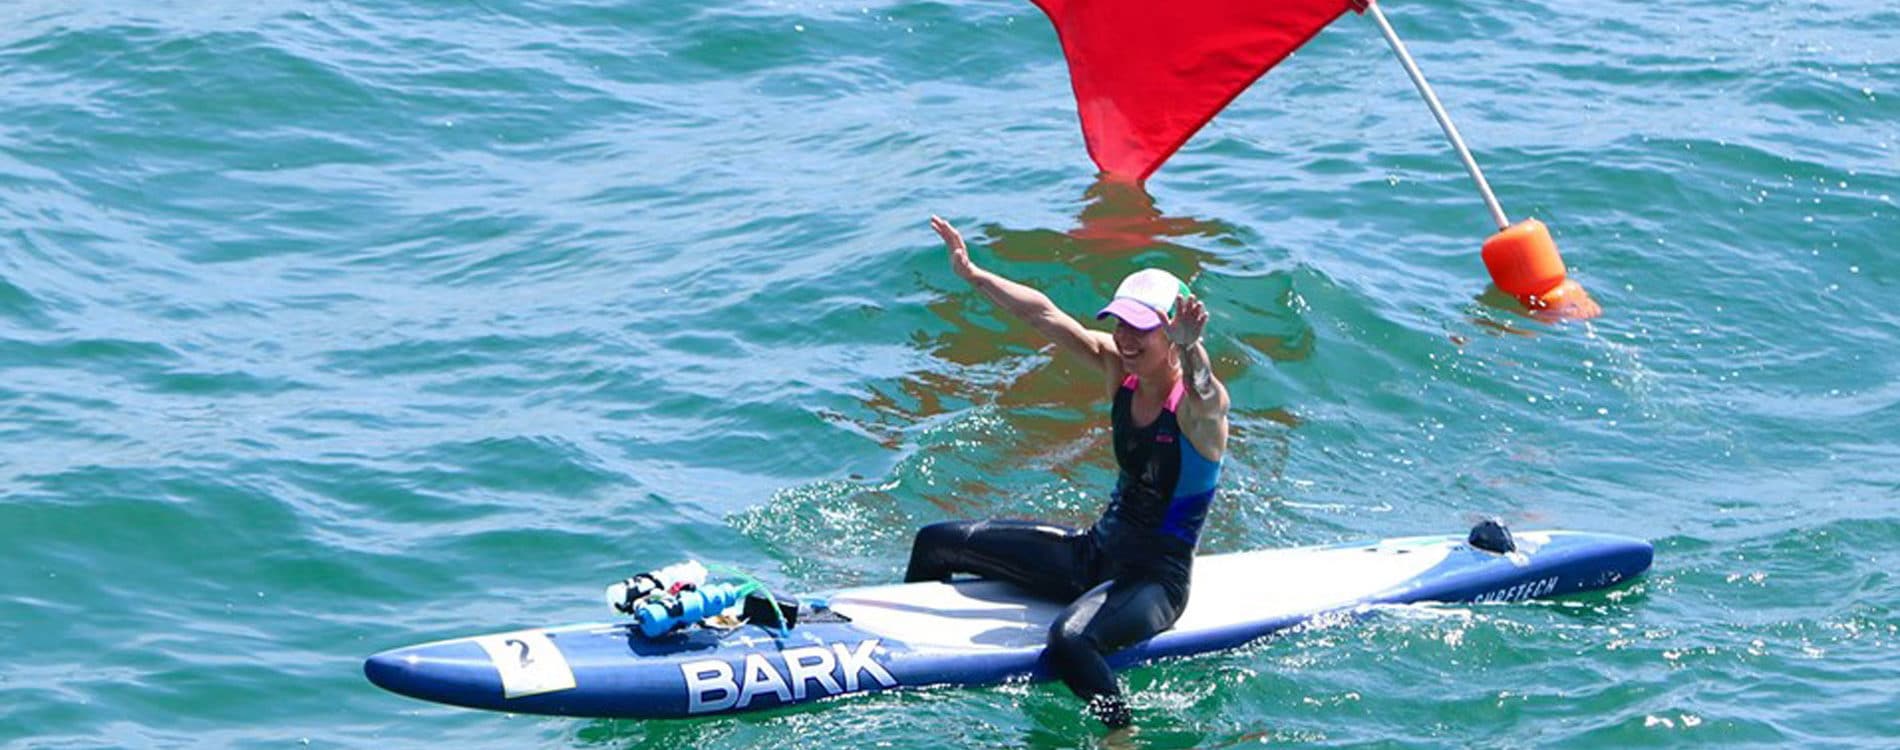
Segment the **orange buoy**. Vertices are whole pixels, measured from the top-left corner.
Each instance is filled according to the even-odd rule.
[[[1567,271],[1547,227],[1532,217],[1501,230],[1485,241],[1482,247],[1482,258],[1495,285],[1534,311],[1550,311],[1562,317],[1590,318],[1601,311],[1579,284],[1567,278]]]
[[[1482,258],[1497,288],[1521,299],[1541,295],[1558,287],[1566,278],[1566,269],[1547,227],[1535,218],[1521,221],[1497,232],[1482,244]]]

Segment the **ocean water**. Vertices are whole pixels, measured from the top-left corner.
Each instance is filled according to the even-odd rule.
[[[796,591],[887,581],[900,574],[913,528],[947,518],[1015,515],[1081,523],[1097,511],[1113,476],[1096,382],[958,282],[924,220],[936,212],[962,225],[978,260],[1086,316],[1129,270],[1154,264],[1187,276],[1215,310],[1209,345],[1236,404],[1225,488],[1203,545],[1217,552],[1463,530],[1474,518],[1644,536],[1657,544],[1656,568],[1634,586],[1555,603],[1409,608],[1125,673],[1142,726],[1133,746],[1890,747],[1900,743],[1900,307],[1900,10],[1888,2],[1395,2],[1386,8],[1465,133],[1509,212],[1543,218],[1606,315],[1590,323],[1540,324],[1488,295],[1476,248],[1492,227],[1467,178],[1368,19],[1346,16],[1243,96],[1137,192],[1098,183],[1084,153],[1054,31],[1028,2],[48,2],[0,3],[0,711],[0,746],[13,747],[1094,747],[1100,734],[1059,684],[872,695],[806,708],[688,722],[586,721],[471,712],[384,694],[359,672],[368,653],[435,638],[604,617],[599,586],[639,569],[694,556]]]

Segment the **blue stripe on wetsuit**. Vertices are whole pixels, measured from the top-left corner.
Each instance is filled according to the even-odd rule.
[[[1181,456],[1180,475],[1161,527],[1163,531],[1194,545],[1198,543],[1199,534],[1215,494],[1222,463],[1208,460],[1194,447],[1183,430],[1178,444]]]

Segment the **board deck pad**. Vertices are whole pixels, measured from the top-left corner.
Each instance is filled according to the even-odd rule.
[[[655,638],[644,637],[630,621],[532,629],[434,642],[378,653],[364,664],[367,678],[384,689],[424,700],[508,712],[600,717],[671,718],[761,709],[863,692],[937,685],[980,685],[1050,676],[1040,657],[1050,626],[1067,602],[1043,600],[1006,583],[977,580],[858,587],[805,598],[826,608],[787,632],[747,625],[727,632],[699,627]],[[1462,537],[1439,536],[1201,556],[1195,562],[1189,605],[1173,628],[1111,656],[1115,666],[1231,648],[1323,615],[1363,613],[1374,605],[1425,602],[1502,602],[1570,594],[1616,585],[1643,573],[1654,554],[1649,543],[1627,537],[1563,531],[1517,533],[1518,550],[1503,554],[1471,548]]]

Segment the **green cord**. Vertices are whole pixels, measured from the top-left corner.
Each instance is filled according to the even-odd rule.
[[[787,619],[770,589],[766,587],[755,578],[734,567],[714,564],[707,566],[709,570],[719,572],[738,579],[744,584],[740,590],[741,597],[756,591],[764,593],[777,620],[777,633],[779,637],[789,636],[789,629],[785,623]]]

